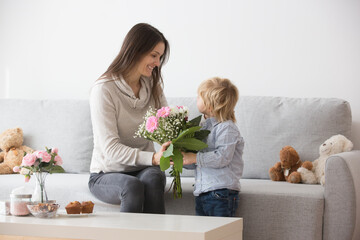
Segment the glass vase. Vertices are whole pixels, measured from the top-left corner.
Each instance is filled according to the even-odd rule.
[[[35,202],[39,202],[44,203],[48,202],[48,199],[45,186],[45,181],[48,173],[46,172],[35,172],[36,180],[36,184],[34,192],[32,196],[32,201]]]

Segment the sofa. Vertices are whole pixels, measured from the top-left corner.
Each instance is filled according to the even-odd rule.
[[[326,161],[326,186],[269,181],[268,169],[279,160],[279,152],[284,145],[291,145],[297,150],[302,161],[316,159],[319,155],[318,151],[320,144],[333,135],[341,134],[351,139],[352,116],[349,103],[341,99],[329,98],[296,98],[253,96],[241,96],[235,110],[238,127],[245,141],[245,145],[243,157],[245,165],[241,181],[241,191],[237,215],[244,219],[243,236],[245,240],[258,239],[300,239],[328,239],[341,240],[360,239],[360,151],[356,150],[331,156]],[[15,127],[22,127],[24,134],[24,144],[37,150],[47,147],[58,147],[66,173],[47,175],[46,188],[49,199],[55,199],[63,209],[68,202],[90,200],[95,203],[95,211],[119,211],[120,206],[104,203],[92,196],[88,188],[89,168],[93,146],[93,137],[88,100],[44,100],[0,99],[0,131]],[[193,193],[194,171],[184,169],[182,176],[183,199],[173,199],[172,192],[168,192],[171,180],[168,174],[166,189],[166,214],[195,215]],[[29,189],[34,187],[36,177],[32,177],[29,183],[24,183],[24,177],[17,174],[0,175],[0,200],[7,200],[12,189],[23,186]],[[182,97],[178,98],[168,98],[169,105],[184,105],[189,107],[190,118],[198,116],[195,97]]]

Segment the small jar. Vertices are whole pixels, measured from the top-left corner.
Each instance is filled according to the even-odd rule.
[[[18,216],[26,216],[30,214],[30,212],[28,208],[27,209],[27,204],[31,202],[31,200],[32,194],[11,194],[10,196],[11,200],[10,205],[10,211],[11,215]]]

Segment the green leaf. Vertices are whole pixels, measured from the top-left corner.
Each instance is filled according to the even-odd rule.
[[[63,173],[66,171],[60,166],[56,165],[50,166],[52,165],[46,165],[48,166],[41,167],[41,171],[52,173]]]
[[[182,155],[180,150],[176,148],[174,150],[174,157],[173,155],[172,159],[174,163],[174,168],[181,173],[182,173],[183,163],[183,155]]]
[[[173,151],[174,145],[171,143],[168,148],[164,151],[162,156],[166,158],[172,156],[173,156]]]
[[[208,130],[199,130],[197,133],[196,131],[194,137],[199,140],[204,140],[210,133],[210,131]]]
[[[41,171],[50,172],[52,168],[52,166],[51,166],[47,163],[42,162],[40,167]]]
[[[50,171],[50,173],[65,173],[65,170],[60,166],[57,165],[53,166],[53,167]]]
[[[184,138],[179,140],[173,145],[177,148],[183,148],[187,150],[193,150],[198,151],[207,147],[208,147],[208,145],[200,140],[193,138]]]
[[[192,127],[187,129],[180,133],[178,137],[172,140],[172,143],[175,143],[186,136],[200,130],[202,128],[199,126],[195,126],[197,127]]]
[[[195,126],[199,126],[201,119],[202,115],[199,115],[199,116],[189,121],[188,124],[189,127]]]
[[[160,168],[163,172],[164,171],[170,167],[170,157],[166,157],[162,156],[160,159]]]

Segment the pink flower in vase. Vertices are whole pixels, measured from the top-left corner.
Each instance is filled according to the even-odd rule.
[[[37,158],[35,154],[27,154],[23,157],[22,164],[20,165],[25,166],[30,166],[34,165],[35,162]]]
[[[158,121],[156,117],[154,116],[152,116],[148,118],[146,122],[146,130],[149,132],[153,133],[158,127]]]
[[[165,118],[166,117],[170,115],[171,109],[170,107],[164,107],[160,108],[157,112],[156,116],[159,117]]]
[[[13,169],[13,172],[20,172],[20,167],[19,166],[15,166]]]
[[[58,148],[52,148],[52,149],[51,153],[55,153],[58,154]]]
[[[25,175],[25,182],[29,182],[30,178],[30,175]]]
[[[62,159],[58,154],[56,157],[55,155],[54,162],[55,160],[55,165],[62,165],[63,163]]]
[[[45,162],[47,163],[50,162],[51,158],[51,155],[45,151],[37,151],[36,154],[37,158],[41,158],[42,160],[40,161]]]

